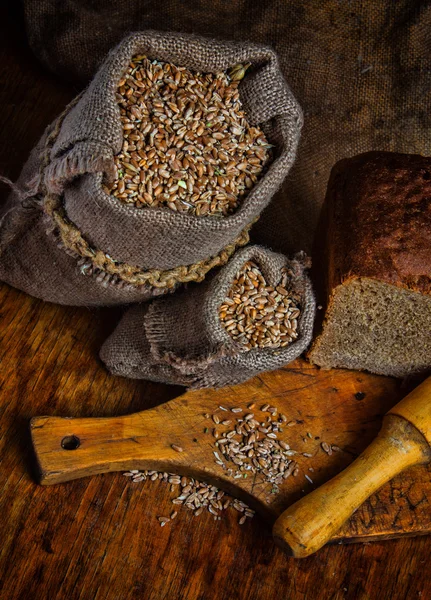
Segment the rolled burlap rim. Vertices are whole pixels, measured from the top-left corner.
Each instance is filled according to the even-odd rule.
[[[151,287],[172,289],[180,283],[195,282],[200,282],[204,280],[206,275],[211,269],[226,264],[238,248],[247,245],[250,239],[249,232],[256,219],[245,227],[241,234],[235,241],[228,245],[217,255],[190,265],[177,267],[166,271],[154,269],[146,271],[134,266],[116,261],[108,255],[102,251],[91,247],[75,224],[67,217],[63,205],[61,195],[48,192],[44,183],[44,173],[50,163],[50,153],[60,131],[62,123],[69,112],[79,102],[83,92],[72,101],[55,121],[51,131],[47,136],[43,153],[41,157],[41,166],[38,180],[40,184],[42,197],[42,206],[45,212],[52,220],[56,228],[55,234],[67,252],[78,259],[85,259],[80,262],[82,274],[98,276],[103,272],[109,276],[104,281],[113,285],[124,283],[136,286],[147,285]]]
[[[246,43],[219,42],[194,36],[145,31],[131,34],[111,51],[88,87],[47,130],[33,159],[36,169],[22,182],[43,212],[45,231],[61,250],[75,260],[82,274],[92,275],[106,287],[115,286],[162,292],[174,289],[181,282],[202,281],[209,270],[227,263],[238,247],[246,245],[249,240],[248,232],[283,181],[294,160],[302,122],[302,113],[280,71],[276,54],[268,47]],[[123,204],[102,189],[102,180],[108,183],[115,179],[114,155],[121,149],[122,133],[115,93],[115,84],[133,54],[142,50],[166,60],[176,60],[198,70],[215,71],[249,61],[256,67],[242,83],[241,94],[252,124],[260,124],[278,152],[266,173],[248,194],[237,211],[222,220],[175,213],[167,209],[137,209]]]

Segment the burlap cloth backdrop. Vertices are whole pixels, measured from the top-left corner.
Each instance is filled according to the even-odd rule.
[[[107,51],[128,32],[149,28],[189,32],[228,39],[247,40],[271,45],[278,52],[285,77],[304,111],[305,123],[297,161],[281,191],[254,229],[254,239],[285,253],[300,249],[309,250],[331,167],[339,159],[369,150],[384,150],[431,155],[431,2],[422,0],[193,0],[189,2],[176,0],[118,0],[114,3],[102,0],[26,0],[25,11],[29,39],[34,51],[46,65],[66,78],[85,82],[92,76]]]

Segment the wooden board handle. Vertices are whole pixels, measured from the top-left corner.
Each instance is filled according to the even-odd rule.
[[[276,542],[290,555],[296,557],[307,557],[328,542],[343,524],[364,501],[384,484],[408,467],[428,462],[431,458],[429,445],[423,435],[410,423],[400,416],[389,414],[384,417],[382,430],[372,444],[348,467],[338,475],[294,504],[279,517],[273,527],[273,535]]]
[[[182,443],[177,438],[177,432],[170,430],[162,413],[163,407],[119,417],[92,418],[34,417],[30,424],[32,439],[39,467],[40,483],[45,485],[59,483],[86,476],[119,470],[157,468],[164,471],[173,464],[180,465],[188,460],[187,452],[180,454],[172,449],[172,443]]]

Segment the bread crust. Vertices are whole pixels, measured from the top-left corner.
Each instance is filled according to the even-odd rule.
[[[367,277],[425,294],[431,294],[431,158],[415,155],[384,152],[370,152],[339,161],[333,168],[330,177],[326,199],[328,213],[326,250],[328,263],[327,280],[328,298],[337,286],[353,278]]]

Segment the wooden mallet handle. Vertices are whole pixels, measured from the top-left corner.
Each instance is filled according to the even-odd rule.
[[[344,523],[365,500],[382,486],[405,469],[411,466],[428,463],[431,459],[431,376],[384,416],[382,428],[377,438],[353,463],[338,475],[288,508],[277,520],[273,528],[274,540],[290,555],[296,557],[306,557],[318,550],[339,530]]]

